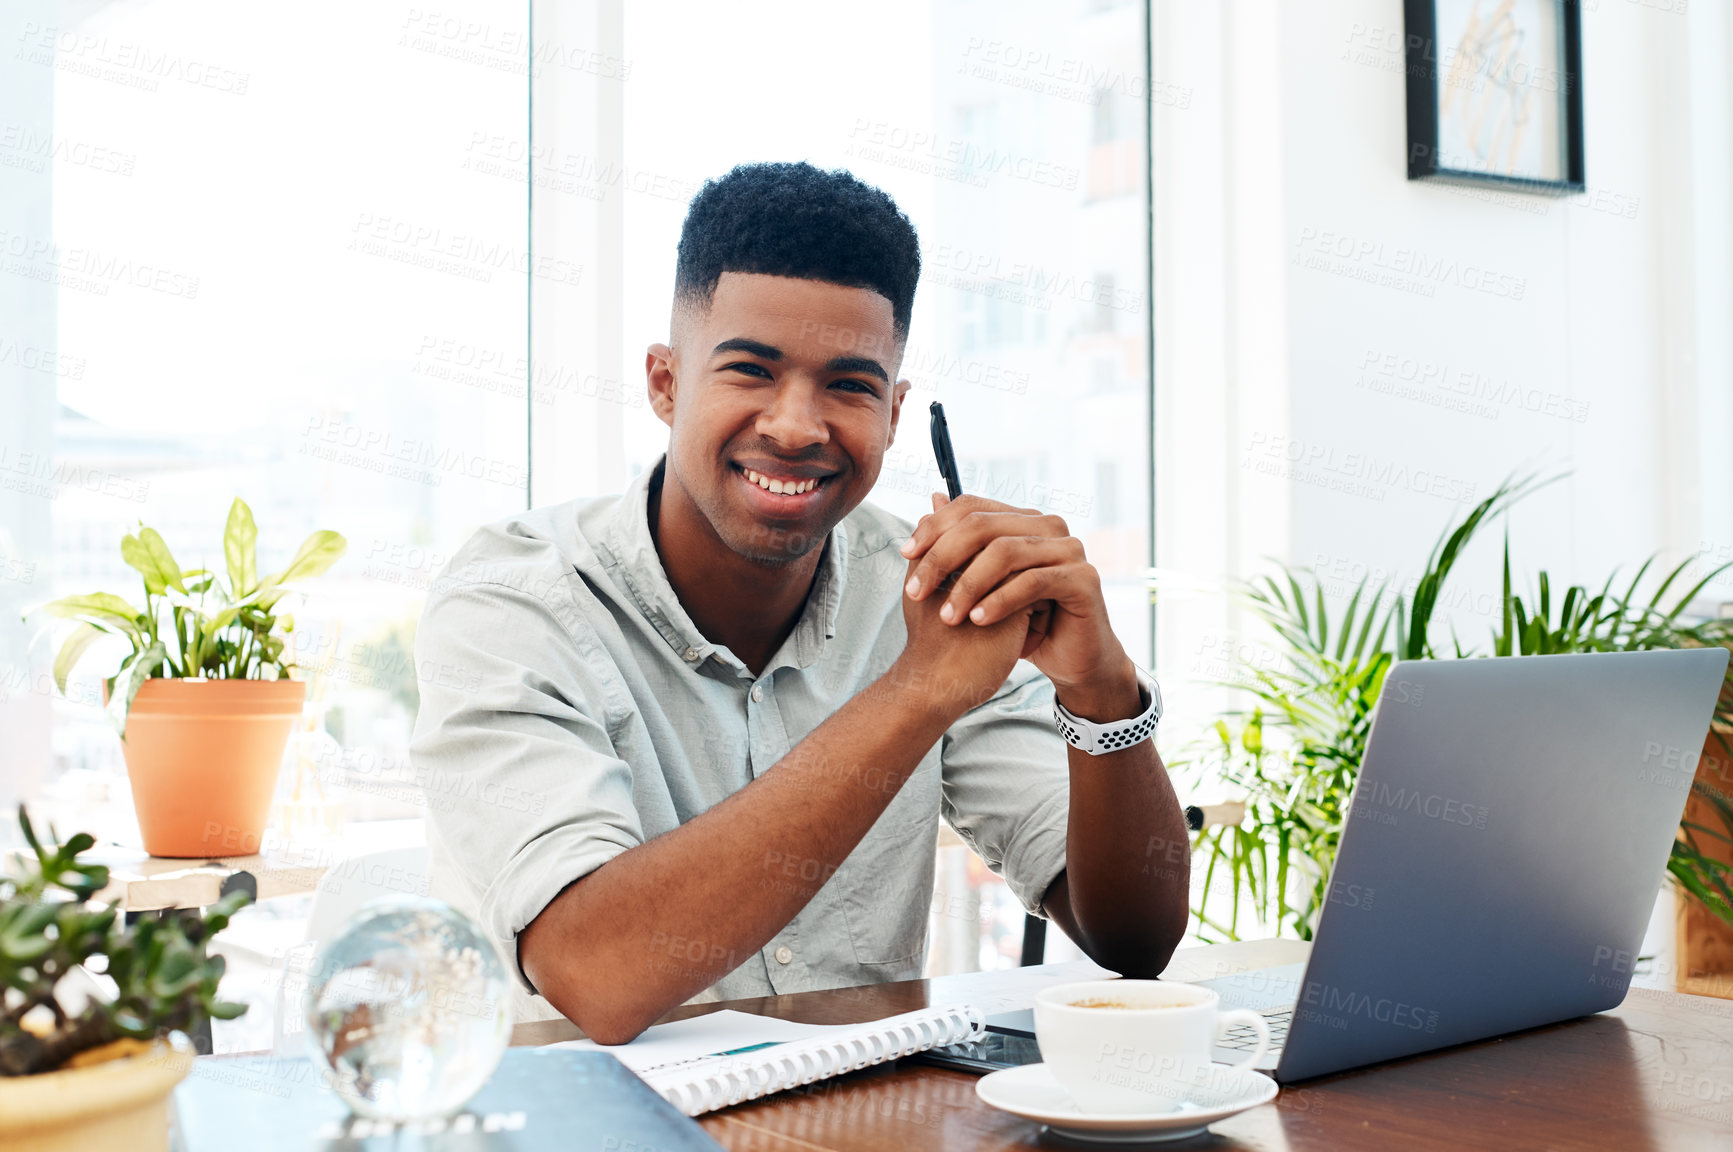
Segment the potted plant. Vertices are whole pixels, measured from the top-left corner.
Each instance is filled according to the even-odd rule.
[[[1307,569],[1288,567],[1276,576],[1260,576],[1243,589],[1255,612],[1272,630],[1281,649],[1276,659],[1253,658],[1232,669],[1227,685],[1249,691],[1256,704],[1250,712],[1232,712],[1217,721],[1203,746],[1174,766],[1189,768],[1200,785],[1224,782],[1244,793],[1247,814],[1240,824],[1215,826],[1200,833],[1194,847],[1203,854],[1204,883],[1194,911],[1203,940],[1241,940],[1241,915],[1276,934],[1311,940],[1321,909],[1385,672],[1398,660],[1436,656],[1430,637],[1432,618],[1446,580],[1477,530],[1535,486],[1532,478],[1506,482],[1439,539],[1408,596],[1363,579],[1338,617],[1332,621],[1321,583]]]
[[[237,497],[230,508],[223,540],[226,577],[204,568],[182,569],[158,531],[142,525],[120,543],[122,559],[143,576],[144,608],[106,591],[65,597],[41,606],[41,612],[76,623],[54,659],[54,679],[64,693],[67,676],[93,643],[104,636],[120,636],[131,649],[114,674],[105,680],[105,696],[118,724],[144,846],[154,856],[202,858],[258,851],[285,745],[305,696],[305,683],[291,678],[292,661],[285,659],[285,636],[293,630],[293,617],[277,609],[296,583],[322,574],[345,553],[346,541],[337,532],[319,531],[308,536],[283,570],[260,578],[256,570],[256,526],[249,506]]]
[[[209,941],[250,898],[244,891],[230,893],[200,916],[184,913],[118,925],[114,906],[93,906],[89,899],[108,883],[108,869],[76,859],[95,840],[83,832],[61,844],[51,828],[46,844],[37,838],[23,806],[18,819],[34,859],[20,852],[14,873],[0,879],[0,1146],[12,1152],[155,1150],[168,1148],[168,1096],[191,1069],[192,1049],[184,1033],[205,1018],[234,1019],[247,1007],[216,998],[225,960],[206,954]],[[68,1006],[63,981],[78,966],[112,983],[112,996]]]
[[[1432,615],[1453,565],[1479,528],[1537,486],[1531,479],[1504,484],[1439,539],[1420,576],[1406,592],[1363,579],[1334,619],[1316,574],[1295,566],[1255,580],[1245,589],[1252,606],[1281,646],[1277,660],[1248,662],[1226,683],[1250,691],[1256,706],[1223,717],[1190,765],[1200,780],[1223,780],[1246,794],[1246,821],[1202,831],[1195,846],[1204,853],[1204,884],[1195,911],[1204,938],[1239,939],[1241,915],[1276,933],[1312,938],[1384,676],[1396,660],[1476,656],[1453,633],[1448,650],[1430,640]],[[1665,574],[1647,596],[1638,595],[1653,560],[1642,565],[1621,594],[1610,577],[1598,594],[1578,585],[1556,599],[1547,572],[1539,573],[1536,593],[1526,598],[1512,587],[1507,537],[1501,610],[1486,656],[1733,646],[1733,619],[1692,620],[1687,609],[1708,584],[1732,565],[1724,565],[1688,584],[1689,559]],[[1732,673],[1719,698],[1695,786],[1667,867],[1701,933],[1733,927],[1733,798],[1724,790],[1733,720]]]

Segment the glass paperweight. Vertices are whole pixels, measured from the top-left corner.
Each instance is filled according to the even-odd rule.
[[[313,964],[305,1001],[309,1039],[329,1070],[328,1081],[359,1116],[402,1123],[446,1117],[461,1109],[493,1073],[508,1044],[513,1020],[510,979],[498,951],[472,919],[441,901],[425,897],[391,896],[367,903],[321,948]]]

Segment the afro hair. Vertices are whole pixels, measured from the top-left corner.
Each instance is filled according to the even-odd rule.
[[[801,162],[742,165],[704,184],[689,206],[679,243],[675,287],[675,301],[708,306],[722,272],[730,271],[792,277],[872,290],[891,302],[897,338],[906,338],[920,269],[919,243],[914,227],[889,196],[842,169],[828,171]]]

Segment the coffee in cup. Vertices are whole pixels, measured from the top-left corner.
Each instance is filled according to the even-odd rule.
[[[1085,1112],[1128,1114],[1158,1114],[1175,1110],[1194,1094],[1210,1087],[1211,1074],[1220,1069],[1211,1063],[1211,1052],[1220,1031],[1235,1024],[1249,1024],[1260,1037],[1256,1050],[1233,1068],[1252,1068],[1269,1047],[1268,1025],[1259,1014],[1245,1010],[1221,1011],[1219,994],[1201,986],[1160,981],[1123,979],[1073,983],[1048,988],[1036,996],[1034,1015],[1037,1040],[1045,1065]]]

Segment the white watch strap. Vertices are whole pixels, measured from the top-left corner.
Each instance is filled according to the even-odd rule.
[[[1147,698],[1147,705],[1139,716],[1104,724],[1097,724],[1074,715],[1056,701],[1054,707],[1055,722],[1059,732],[1068,743],[1091,755],[1101,755],[1128,748],[1152,736],[1162,713],[1162,703],[1158,685],[1139,667],[1136,673],[1141,690]]]

